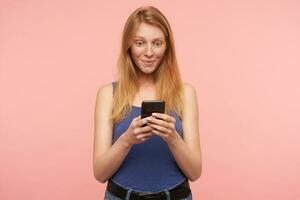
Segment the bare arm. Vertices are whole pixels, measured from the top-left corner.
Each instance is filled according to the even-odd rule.
[[[194,181],[200,177],[202,169],[201,153],[199,137],[198,126],[198,109],[196,93],[192,86],[188,85],[185,85],[184,92],[184,109],[182,118],[183,134],[183,140],[180,136],[175,128],[176,119],[166,114],[155,113],[153,118],[150,118],[151,125],[149,126],[153,127],[152,133],[156,134],[160,136],[165,140],[169,147],[178,165],[189,180]]]
[[[202,169],[201,148],[200,145],[198,121],[199,117],[198,116],[198,108],[197,97],[195,89],[190,85],[185,85],[185,91],[184,110],[182,118],[183,134],[183,139],[177,134],[174,140],[168,144],[171,151],[177,163],[181,169],[189,179],[189,180],[194,181],[198,179],[201,175]]]
[[[94,116],[94,141],[93,164],[93,169],[95,178],[102,183],[105,183],[118,169],[127,155],[133,145],[139,143],[143,142],[153,135],[149,132],[153,129],[148,126],[141,128],[143,124],[147,123],[147,119],[145,117],[142,121],[139,117],[134,118],[128,129],[118,138],[116,142],[112,146],[112,131],[113,123],[111,119],[113,94],[112,84],[108,84],[101,87],[98,91],[96,101],[95,111]]]
[[[94,175],[97,180],[104,183],[115,173],[130,150],[130,145],[124,141],[121,137],[112,145],[112,129],[113,123],[110,119],[112,110],[112,99],[113,97],[112,84],[107,84],[100,88],[97,93],[95,109],[94,116],[94,146],[93,161]]]

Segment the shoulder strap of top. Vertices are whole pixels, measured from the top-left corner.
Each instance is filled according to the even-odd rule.
[[[113,88],[113,94],[114,94],[117,82],[118,81],[114,81],[112,82]]]

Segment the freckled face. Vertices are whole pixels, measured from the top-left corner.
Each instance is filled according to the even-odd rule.
[[[166,43],[164,34],[162,30],[158,27],[145,23],[141,23],[137,32],[133,39],[133,42],[130,48],[131,50],[132,57],[135,63],[140,70],[142,72],[146,74],[150,74],[156,70],[162,59],[166,48]]]

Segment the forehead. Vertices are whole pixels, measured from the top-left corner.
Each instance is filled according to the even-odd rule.
[[[158,27],[150,24],[145,23],[141,23],[135,35],[136,38],[141,37],[147,39],[154,39],[159,38],[164,39],[164,34],[162,30]]]

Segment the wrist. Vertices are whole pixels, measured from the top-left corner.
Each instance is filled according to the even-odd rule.
[[[122,134],[119,139],[121,143],[122,143],[125,148],[131,148],[132,146],[132,145],[129,141],[127,136],[127,132],[126,132]]]
[[[180,135],[176,132],[175,131],[174,137],[171,138],[168,142],[168,146],[171,147],[176,147],[178,143],[179,143],[181,139]]]

